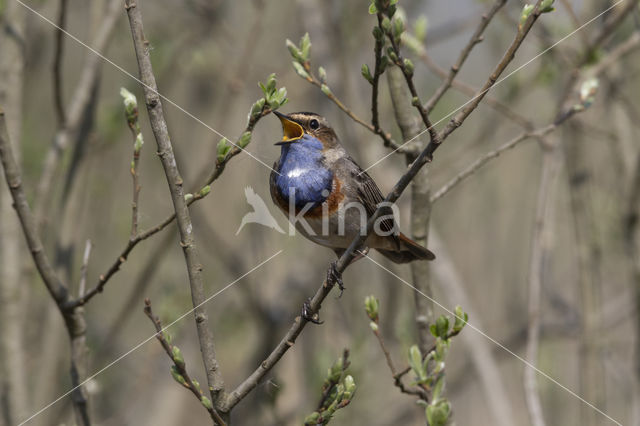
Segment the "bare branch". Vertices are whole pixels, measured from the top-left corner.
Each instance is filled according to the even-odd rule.
[[[183,188],[183,182],[176,163],[164,114],[150,60],[148,45],[143,32],[142,15],[134,0],[124,0],[129,20],[148,112],[152,128],[158,148],[158,153],[164,169],[176,214],[177,223],[188,273],[197,331],[208,383],[213,405],[217,407],[224,393],[223,381],[215,355],[213,335],[209,327],[207,314],[203,304],[205,299],[202,269],[195,243],[193,229]]]
[[[56,29],[54,53],[53,72],[53,81],[54,103],[59,125],[64,128],[66,121],[66,115],[64,109],[63,91],[62,70],[62,64],[64,53],[64,33],[63,31],[66,27],[67,5],[69,0],[60,0],[57,20],[57,24],[60,29]]]

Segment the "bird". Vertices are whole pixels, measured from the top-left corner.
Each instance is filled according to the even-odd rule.
[[[257,223],[275,230],[280,233],[284,233],[284,232],[271,214],[263,199],[257,194],[250,185],[245,188],[245,195],[248,203],[252,206],[254,211],[245,214],[242,219],[239,227],[235,235],[238,235],[246,223]]]
[[[384,202],[384,197],[371,176],[357,164],[344,148],[335,132],[324,117],[312,112],[298,112],[287,114],[274,111],[281,123],[284,137],[275,144],[281,147],[280,156],[274,165],[270,175],[270,192],[273,202],[289,219],[298,231],[309,240],[334,250],[338,258],[344,253],[359,232],[366,230],[366,222],[375,212],[379,204]],[[365,253],[369,248],[374,249],[395,263],[405,263],[418,260],[435,260],[435,254],[400,232],[393,214],[393,206],[383,205],[382,214],[377,220],[373,230],[366,239],[361,254]],[[343,284],[338,280],[341,289]]]

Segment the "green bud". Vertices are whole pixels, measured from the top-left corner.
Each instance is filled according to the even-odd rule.
[[[287,39],[286,42],[286,46],[290,53],[293,58],[294,59],[299,62],[304,62],[301,51],[298,48],[291,40]]]
[[[372,322],[369,323],[370,327],[371,328],[373,332],[377,332],[379,328],[377,323],[376,325],[376,323],[372,321]]]
[[[177,346],[173,346],[172,349],[172,355],[174,363],[180,367],[184,368],[185,364],[185,362],[180,350]],[[194,195],[188,194],[192,196],[191,197],[192,199]]]
[[[392,47],[389,47],[387,50],[387,54],[390,60],[395,63],[396,62],[398,61],[398,57]]]
[[[203,406],[209,410],[212,410],[213,408],[211,401],[205,396],[203,396],[205,395],[201,396],[201,402]]]
[[[253,104],[250,114],[250,116],[254,118],[258,116],[262,113],[262,110],[266,102],[265,98],[261,98]]]
[[[184,378],[178,371],[174,364],[172,365],[170,369],[172,377],[173,377],[175,381],[184,386],[187,386],[186,382]]]
[[[328,369],[327,378],[329,381],[334,382],[338,381],[342,373],[343,365],[343,361],[342,357],[339,357],[333,365]]]
[[[413,75],[414,71],[414,65],[410,59],[406,58],[405,58],[403,62],[405,74],[410,77]]]
[[[411,368],[414,373],[420,382],[424,382],[427,378],[427,371],[423,368],[422,357],[420,350],[417,345],[412,345],[409,350],[408,361]]]
[[[210,185],[206,185],[200,190],[199,194],[202,198],[203,197],[209,194],[211,190],[211,186]]]
[[[426,413],[427,421],[430,426],[445,426],[448,420],[451,410],[449,402],[445,400],[442,400],[438,403],[429,405],[426,409]]]
[[[300,43],[300,47],[301,55],[303,59],[305,62],[309,60],[311,44],[309,34],[305,33],[303,37],[301,38]]]
[[[134,94],[128,91],[126,88],[122,87],[120,90],[120,94],[123,98],[125,109],[127,116],[131,115],[136,113],[137,107],[137,100]]]
[[[269,75],[267,82],[266,89],[269,92],[267,93],[272,93],[275,91],[276,87],[276,77],[275,73],[273,73]]]
[[[370,70],[367,64],[363,64],[361,68],[361,72],[363,77],[371,84],[373,84],[373,78],[370,72]]]
[[[446,316],[442,315],[436,319],[436,323],[430,326],[430,330],[434,337],[439,337],[446,340],[449,329],[449,320]]]
[[[412,105],[414,106],[418,106],[420,105],[420,101],[418,97],[413,97],[412,100]]]
[[[194,196],[193,195],[192,193],[188,193],[184,195],[185,202],[188,202],[192,200]]]
[[[375,26],[372,31],[373,37],[374,35],[375,40],[379,41],[383,40],[384,36],[384,34],[382,30],[379,26]]]
[[[428,21],[426,15],[420,15],[417,19],[414,24],[414,33],[415,37],[418,41],[423,42],[426,38]]]
[[[365,298],[365,309],[368,316],[372,321],[377,323],[379,316],[379,300],[375,296],[371,295]]]
[[[201,393],[201,390],[199,382],[197,380],[193,379],[192,382],[196,391],[199,391],[197,392]]]
[[[230,150],[231,146],[229,142],[226,138],[222,138],[219,142],[217,146],[217,159],[218,163],[221,163],[225,158],[227,154]]]
[[[353,394],[356,388],[356,385],[354,380],[352,376],[351,375],[347,375],[344,379],[344,383],[345,393]]]
[[[368,10],[369,14],[373,14],[371,15],[377,14],[378,10],[375,4],[375,1],[372,1],[370,5]]]
[[[551,12],[555,10],[552,6],[554,2],[554,0],[543,0],[540,5],[539,8],[540,13],[547,13]]]
[[[380,73],[383,73],[387,67],[389,63],[389,59],[388,57],[383,55],[380,59],[380,65],[379,63],[380,69]]]
[[[519,21],[518,30],[521,31],[524,25],[534,8],[534,5],[526,4],[525,5],[521,13],[520,19]]]
[[[455,311],[455,318],[453,327],[453,331],[457,333],[461,331],[464,327],[468,321],[468,314],[462,310],[461,306],[456,306]]]
[[[397,18],[393,20],[393,28],[394,38],[399,39],[404,31],[404,22],[401,18]]]
[[[380,25],[384,31],[384,32],[389,33],[391,30],[391,22],[388,17],[384,17],[380,24]]]
[[[297,62],[293,62],[293,65],[296,72],[299,76],[310,81],[311,81],[311,79],[309,75],[302,65],[301,64]]]
[[[252,133],[249,131],[247,131],[242,134],[237,143],[238,146],[243,149],[251,142]]]
[[[330,89],[326,84],[322,84],[321,87],[321,91],[327,96],[332,96],[332,93]]]
[[[320,417],[320,413],[316,412],[313,412],[313,413],[307,416],[304,420],[304,424],[307,425],[312,426],[316,426],[319,422]]]
[[[321,65],[318,69],[318,73],[320,80],[322,83],[326,83],[327,79],[327,76],[326,71]]]

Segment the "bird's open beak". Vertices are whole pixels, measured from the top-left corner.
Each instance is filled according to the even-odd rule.
[[[304,134],[304,130],[302,126],[298,123],[287,116],[276,111],[272,112],[280,119],[282,125],[283,131],[283,139],[274,145],[281,145],[295,142],[301,139]]]

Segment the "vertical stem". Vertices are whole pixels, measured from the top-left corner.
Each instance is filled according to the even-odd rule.
[[[558,148],[547,146],[543,143],[543,152],[542,163],[531,249],[528,279],[529,288],[528,323],[526,353],[527,360],[535,365],[537,361],[539,350],[541,315],[541,304],[542,282],[545,267],[550,257],[551,245],[551,233],[549,229],[552,218],[553,206],[557,184],[558,160]],[[545,422],[536,381],[536,372],[531,368],[524,368],[524,384],[525,396],[530,419],[533,426],[544,426]]]
[[[177,166],[154,75],[150,59],[148,41],[145,39],[141,12],[134,0],[125,0],[125,6],[129,19],[139,70],[152,129],[158,148],[158,153],[164,169],[174,208],[186,265],[188,273],[198,337],[209,388],[214,407],[218,408],[220,403],[224,401],[224,386],[222,377],[215,355],[213,335],[209,327],[206,310],[202,305],[205,300],[204,286],[202,274],[202,269],[195,243],[192,224],[186,201],[184,197],[183,182]]]
[[[412,139],[421,131],[421,122],[414,114],[410,95],[406,88],[403,73],[398,67],[391,67],[387,71],[387,77],[396,120],[405,141]],[[415,177],[411,186],[411,226],[413,240],[426,247],[431,212],[430,191],[431,187],[426,169],[422,169]],[[415,291],[414,298],[416,311],[415,318],[418,334],[420,351],[425,354],[433,344],[433,338],[429,330],[429,324],[434,322],[434,307],[432,302]],[[432,292],[428,262],[411,262],[411,268],[413,284],[421,292],[431,297]],[[410,154],[406,154],[407,163],[411,163],[416,159]]]

